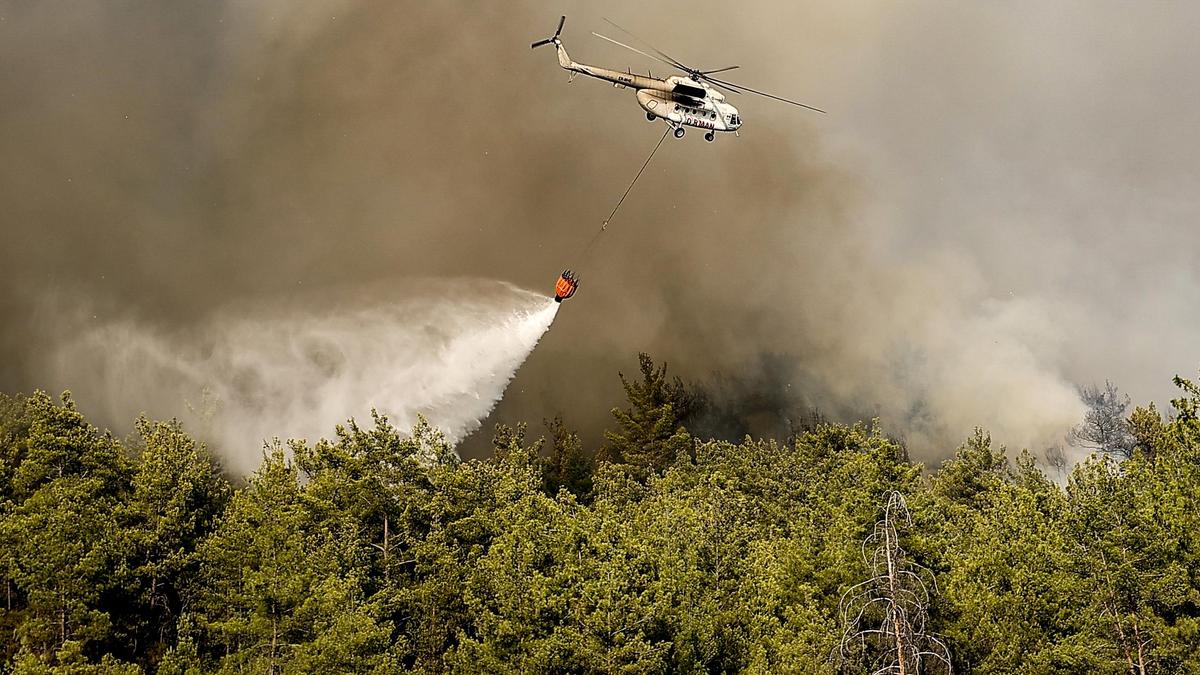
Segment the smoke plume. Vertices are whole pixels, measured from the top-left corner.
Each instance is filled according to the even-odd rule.
[[[581,78],[568,85],[551,49],[529,50],[567,14],[563,40],[576,61],[664,75],[666,67],[588,35],[609,30],[594,4],[410,2],[47,2],[0,6],[0,202],[3,208],[0,390],[71,387],[85,412],[109,405],[111,369],[60,372],[52,355],[76,327],[52,298],[83,296],[99,324],[161,337],[213,334],[212,319],[239,306],[280,307],[280,325],[318,325],[325,319],[305,304],[312,289],[358,289],[419,278],[476,276],[549,291],[560,269],[577,268],[585,281],[487,421],[537,420],[559,413],[594,444],[623,395],[615,371],[635,369],[637,351],[648,352],[686,380],[732,379],[731,393],[773,387],[837,420],[879,415],[885,428],[906,438],[916,459],[942,458],[979,424],[1009,446],[1057,444],[1082,412],[1074,384],[1112,380],[1139,402],[1169,396],[1171,375],[1194,371],[1200,324],[1186,303],[1199,296],[1200,126],[1196,123],[1199,4],[1074,0],[1006,3],[702,2],[606,2],[602,13],[699,69],[739,65],[728,79],[827,109],[823,116],[750,95],[730,96],[745,121],[740,137],[668,139],[590,255],[578,255],[663,130],[645,121],[630,92]],[[243,442],[290,433],[284,419]],[[463,452],[483,451],[487,438],[467,436]],[[272,351],[258,349],[263,368],[276,368]],[[102,423],[126,427],[125,410]],[[402,301],[431,302],[415,290]],[[762,362],[783,364],[762,377]]]

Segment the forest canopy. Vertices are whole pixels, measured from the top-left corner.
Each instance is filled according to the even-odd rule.
[[[622,378],[627,396],[600,448],[587,449],[562,418],[549,419],[540,438],[524,425],[496,427],[492,457],[464,461],[424,419],[411,430],[397,430],[383,417],[339,425],[329,440],[268,444],[258,470],[246,479],[225,476],[217,459],[176,421],[136,420],[134,433],[122,440],[89,424],[69,394],[0,395],[0,672],[45,673],[355,672],[672,673],[860,673],[906,661],[908,673],[1084,672],[1099,673],[1200,672],[1200,387],[1178,377],[1179,396],[1165,416],[1151,405],[1128,411],[1115,394],[1094,393],[1122,415],[1117,453],[1105,448],[1067,472],[1061,463],[1043,468],[1029,451],[1010,454],[979,429],[938,468],[918,465],[875,423],[814,423],[785,439],[714,440],[694,436],[687,423],[701,400],[643,356],[640,377]]]

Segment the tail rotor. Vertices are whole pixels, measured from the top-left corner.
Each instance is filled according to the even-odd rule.
[[[545,45],[558,43],[560,34],[565,23],[565,16],[561,16],[558,26],[552,37],[535,42],[531,44],[531,48],[536,48]]]

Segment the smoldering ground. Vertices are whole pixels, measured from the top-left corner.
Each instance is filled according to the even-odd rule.
[[[1012,446],[1054,443],[1081,414],[1073,383],[1112,378],[1139,400],[1168,394],[1170,375],[1194,369],[1195,318],[1178,304],[1196,296],[1196,128],[1192,6],[1139,7],[1091,2],[997,6],[760,3],[746,6],[609,4],[602,11],[680,58],[708,68],[740,63],[737,80],[827,108],[825,117],[739,96],[744,134],[709,145],[694,137],[667,143],[589,260],[575,257],[662,130],[643,121],[628,92],[581,79],[568,86],[550,51],[527,49],[567,13],[566,45],[579,62],[660,69],[586,35],[606,25],[589,5],[398,3],[50,3],[3,8],[0,85],[0,200],[5,204],[3,390],[72,387],[86,410],[111,392],[84,367],[61,379],[45,366],[71,337],[43,295],[82,297],[103,326],[132,314],[167,334],[199,328],[248,295],[268,304],[303,301],[309,291],[432,276],[491,277],[546,291],[562,266],[580,267],[585,284],[516,378],[492,419],[539,419],[559,412],[593,439],[621,394],[615,371],[635,369],[635,352],[648,351],[688,378],[752,376],[763,357],[781,360],[818,408],[879,414],[887,427],[909,439],[917,459],[941,456],[978,423]]]

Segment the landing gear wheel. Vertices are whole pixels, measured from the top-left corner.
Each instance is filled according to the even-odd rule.
[[[685,128],[681,126],[674,129],[673,135],[676,139],[680,139],[684,137],[685,133]]]
[[[645,113],[647,121],[654,122],[656,119],[656,115],[651,112],[647,112]]]
[[[712,131],[708,131],[710,132],[705,133],[704,138],[707,142],[713,142],[715,139],[715,133]]]

